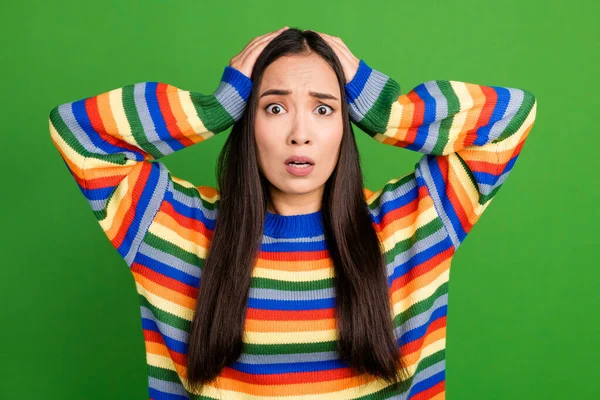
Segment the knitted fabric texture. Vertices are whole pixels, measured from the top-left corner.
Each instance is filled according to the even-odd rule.
[[[129,267],[138,291],[146,355],[150,399],[251,399],[284,397],[288,399],[445,399],[445,352],[449,273],[453,256],[507,178],[534,123],[537,102],[533,94],[525,90],[445,80],[428,81],[401,95],[399,83],[361,61],[355,77],[345,86],[351,119],[364,132],[381,143],[424,153],[410,173],[389,180],[377,192],[364,188],[365,199],[385,254],[394,330],[399,350],[411,375],[402,393],[393,393],[385,382],[374,378],[360,379],[338,356],[336,348],[334,268],[325,244],[321,212],[288,216],[266,213],[261,252],[253,270],[244,330],[243,354],[200,394],[188,392],[186,363],[188,339],[204,261],[212,239],[221,196],[217,188],[196,185],[171,175],[159,158],[210,138],[227,129],[242,116],[252,87],[251,79],[227,65],[217,89],[209,95],[183,90],[160,81],[137,83],[53,108],[49,116],[51,138],[94,213],[103,231]]]

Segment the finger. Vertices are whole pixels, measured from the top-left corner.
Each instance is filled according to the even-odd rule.
[[[286,27],[279,29],[275,31],[269,32],[260,36],[255,37],[255,38],[246,45],[240,54],[240,55],[256,44],[258,42],[265,39],[266,38],[277,34],[281,32],[286,29],[288,28]]]
[[[256,43],[245,52],[241,59],[242,65],[250,61],[254,62],[257,57],[268,44],[273,39],[278,35],[271,35],[264,38]]]
[[[243,62],[248,55],[256,46],[277,36],[287,28],[285,27],[275,31],[274,31],[256,38],[249,44],[245,47],[243,51],[239,54],[239,58],[241,58]]]

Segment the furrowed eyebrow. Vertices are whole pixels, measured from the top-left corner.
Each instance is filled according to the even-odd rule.
[[[260,96],[261,98],[268,95],[288,95],[292,93],[290,90],[276,89],[270,89],[263,92]],[[338,100],[336,97],[330,94],[312,91],[310,91],[309,94],[310,95],[317,98],[321,99],[325,99]]]

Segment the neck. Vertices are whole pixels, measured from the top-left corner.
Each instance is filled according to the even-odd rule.
[[[282,192],[272,187],[270,193],[270,201],[267,207],[267,211],[274,214],[285,215],[296,215],[313,213],[320,210],[321,208],[324,186],[323,186],[311,192],[299,194],[293,194]]]

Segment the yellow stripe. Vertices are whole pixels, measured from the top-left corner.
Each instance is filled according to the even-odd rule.
[[[382,245],[386,252],[393,248],[396,244],[414,235],[417,229],[423,226],[437,218],[437,213],[432,203],[432,206],[425,210],[419,212],[415,221],[404,229],[400,229],[394,232],[388,237],[382,241]]]
[[[192,100],[190,96],[190,92],[184,90],[178,89],[179,99],[180,99],[181,107],[186,116],[188,122],[194,131],[206,139],[214,135],[212,132],[208,131],[201,119],[198,116]]]
[[[148,291],[141,285],[136,281],[137,292],[146,298],[149,303],[158,308],[169,313],[177,316],[186,320],[191,321],[193,317],[194,310],[187,308],[156,295]]]
[[[450,268],[448,268],[434,280],[429,284],[407,295],[405,299],[394,304],[393,307],[393,315],[397,315],[405,311],[413,305],[432,296],[435,291],[444,283],[448,282],[449,278],[449,274]]]
[[[188,240],[184,238],[178,233],[161,224],[155,220],[150,226],[149,230],[152,234],[157,236],[164,240],[174,244],[184,250],[188,252],[204,259],[207,257],[207,249],[194,242]]]
[[[330,329],[332,330],[297,332],[262,332],[244,331],[244,343],[261,344],[279,344],[302,343],[312,343],[333,341],[338,339],[337,333],[337,329]]]
[[[293,282],[310,281],[315,281],[334,277],[335,275],[334,268],[327,268],[311,271],[291,271],[275,270],[257,267],[254,267],[252,277],[289,281]]]

